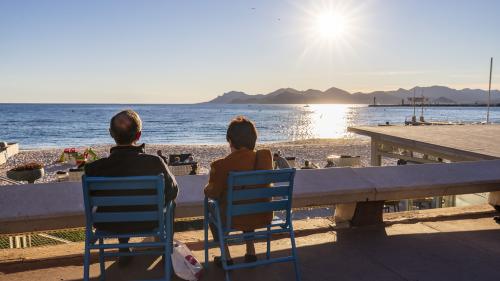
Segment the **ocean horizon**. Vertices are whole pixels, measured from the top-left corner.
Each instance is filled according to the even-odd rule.
[[[113,143],[108,132],[110,118],[117,112],[123,109],[130,108],[139,112],[143,122],[143,142],[155,144],[221,144],[226,142],[225,135],[227,126],[231,119],[239,115],[247,116],[255,122],[258,130],[260,142],[275,142],[292,141],[319,138],[347,138],[356,136],[346,131],[349,126],[389,124],[402,124],[413,115],[413,107],[370,107],[358,104],[313,104],[309,105],[231,104],[137,104],[63,103],[5,103],[0,105],[0,117],[1,141],[18,142],[22,149],[87,146]],[[427,120],[434,121],[474,123],[486,121],[486,107],[430,107],[424,109],[424,115]],[[490,120],[494,123],[500,122],[500,108],[492,107],[490,113]],[[421,113],[421,108],[417,107],[417,118]]]

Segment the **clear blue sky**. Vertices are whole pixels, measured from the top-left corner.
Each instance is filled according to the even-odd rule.
[[[250,93],[266,93],[282,87],[326,89],[335,86],[352,92],[408,88],[418,85],[444,85],[459,88],[487,88],[490,56],[496,57],[493,81],[494,88],[500,88],[500,1],[413,0],[333,1],[127,1],[48,1],[0,0],[0,102],[98,102],[187,103],[204,101],[231,90],[240,90]],[[321,37],[317,31],[316,18],[326,10],[332,10],[343,17],[343,32],[334,39]]]

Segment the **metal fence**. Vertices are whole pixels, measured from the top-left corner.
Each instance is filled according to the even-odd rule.
[[[85,228],[81,228],[65,229],[49,231],[25,233],[2,235],[0,235],[0,249],[19,249],[33,247],[57,245],[66,244],[76,242],[83,242],[85,239]],[[303,219],[313,217],[331,217],[334,209],[332,206],[318,206],[314,207],[308,207],[293,209],[292,213],[293,219]],[[191,230],[199,230],[203,229],[203,217],[192,217],[188,218],[181,218],[175,219],[174,230],[175,232],[179,232]],[[278,218],[284,215],[277,212],[275,214]]]
[[[64,229],[50,231],[36,232],[0,235],[0,249],[17,249],[33,247],[66,244],[76,242],[83,242],[85,239],[85,227],[80,228]],[[197,229],[202,229],[203,225],[202,222],[203,218],[197,217],[187,218],[176,219],[174,227],[175,231],[181,231]]]
[[[44,232],[30,233],[26,233],[11,235],[0,235],[0,249],[5,249],[24,248],[42,246],[65,244],[75,242],[80,242],[84,241],[85,237],[85,228],[77,228],[75,229],[68,229]]]

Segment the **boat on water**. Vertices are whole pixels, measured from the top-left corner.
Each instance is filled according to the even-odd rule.
[[[407,98],[413,105],[413,114],[410,118],[406,117],[404,124],[409,126],[436,125],[462,125],[465,123],[459,122],[454,122],[438,120],[439,121],[429,121],[424,118],[424,107],[426,106],[426,102],[429,102],[429,98],[424,96],[423,89],[420,97],[416,97],[416,92],[414,88],[413,97]],[[416,111],[417,103],[418,103],[421,110],[420,116],[417,121]]]
[[[435,121],[417,120],[410,120],[406,119],[405,121],[405,125],[413,126],[432,125],[464,125],[465,123],[460,122],[442,121]]]

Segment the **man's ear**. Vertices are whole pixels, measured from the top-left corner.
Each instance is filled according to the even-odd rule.
[[[139,141],[140,137],[141,137],[141,133],[143,132],[140,131],[138,132],[137,132],[135,136],[135,140],[136,142]]]
[[[114,135],[111,129],[112,128],[109,128],[109,132],[111,137],[114,139]]]

